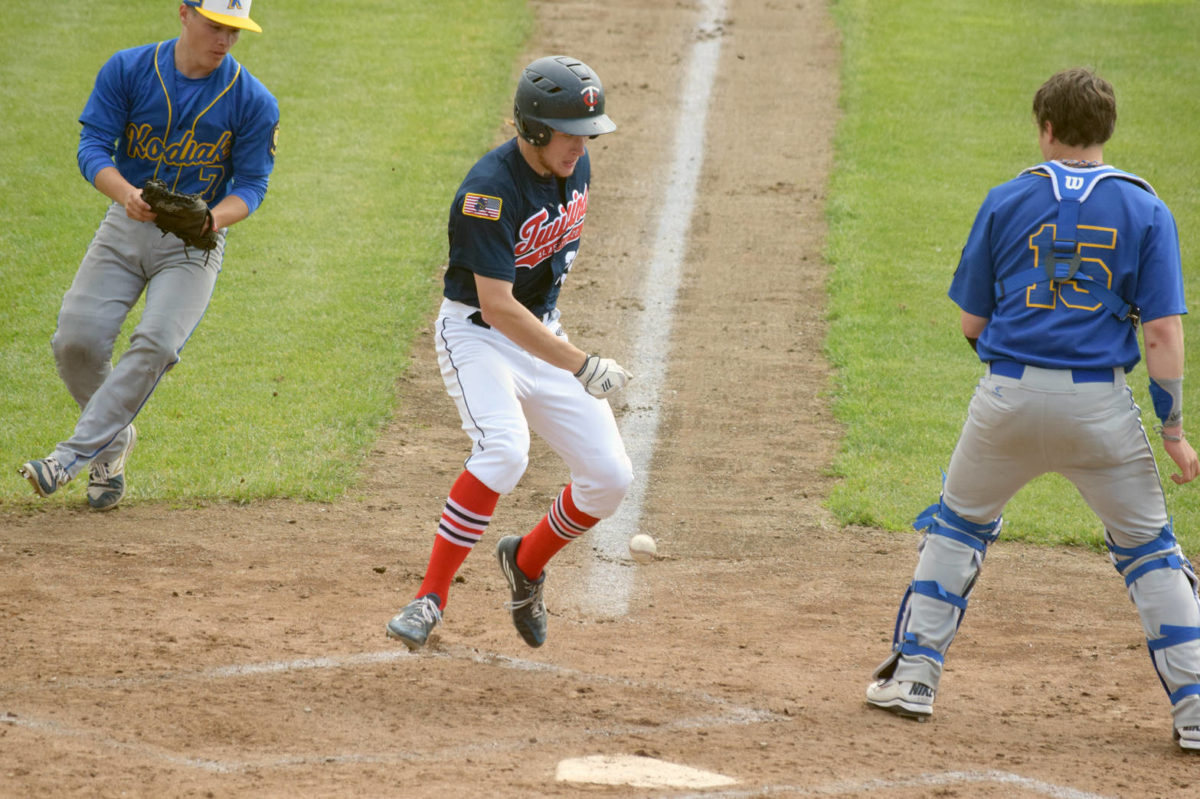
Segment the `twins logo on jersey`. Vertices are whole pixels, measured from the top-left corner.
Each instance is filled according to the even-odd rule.
[[[583,193],[573,189],[571,198],[566,206],[558,205],[558,215],[551,221],[549,209],[543,207],[520,226],[518,240],[514,248],[515,264],[517,268],[533,268],[546,259],[580,238],[588,202],[588,190],[585,185]]]

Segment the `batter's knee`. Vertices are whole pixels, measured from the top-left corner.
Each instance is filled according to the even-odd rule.
[[[466,468],[478,479],[491,489],[500,494],[508,494],[514,489],[526,470],[529,462],[528,454],[530,442],[528,431],[511,430],[487,435],[476,441],[475,449],[466,462]]]
[[[572,497],[577,507],[584,512],[597,518],[606,518],[614,514],[627,493],[633,479],[632,465],[628,457],[619,457],[591,463],[587,474],[575,474],[572,479]]]

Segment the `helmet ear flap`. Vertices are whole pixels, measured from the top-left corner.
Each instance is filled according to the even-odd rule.
[[[552,136],[552,129],[543,123],[533,119],[526,119],[522,114],[518,105],[514,104],[514,122],[518,133],[523,139],[536,146],[543,146],[549,142]]]

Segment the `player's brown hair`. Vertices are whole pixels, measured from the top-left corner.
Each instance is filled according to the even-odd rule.
[[[1057,72],[1036,91],[1033,101],[1033,112],[1040,130],[1044,130],[1047,122],[1051,125],[1055,138],[1070,146],[1084,147],[1107,142],[1114,130],[1117,116],[1115,93],[1110,83],[1086,68],[1073,68]]]

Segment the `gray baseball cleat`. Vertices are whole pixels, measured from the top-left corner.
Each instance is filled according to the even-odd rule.
[[[124,472],[126,461],[136,442],[136,431],[132,424],[128,426],[129,440],[117,458],[113,462],[97,463],[93,462],[89,468],[89,480],[87,490],[87,502],[93,509],[102,511],[114,508],[124,496],[126,487]]]
[[[442,614],[439,608],[440,600],[437,595],[431,593],[413,600],[388,622],[386,628],[388,637],[402,641],[410,650],[414,651],[424,646],[431,632],[442,619]]]
[[[1200,750],[1200,726],[1185,726],[1183,727],[1175,727],[1173,737],[1181,749],[1193,751]]]
[[[922,683],[903,681],[886,678],[870,684],[866,691],[867,702],[871,705],[903,717],[923,722],[932,715],[932,707],[936,692],[929,686]]]
[[[69,482],[71,477],[52,454],[44,459],[31,460],[18,468],[18,472],[28,480],[40,497],[47,497],[54,493],[58,488]]]
[[[531,647],[539,647],[546,641],[546,610],[543,598],[543,590],[546,573],[545,569],[536,580],[530,580],[517,565],[516,554],[522,538],[516,536],[504,536],[497,544],[496,554],[511,591],[512,600],[505,603],[505,608],[511,611],[514,625],[525,642]]]

